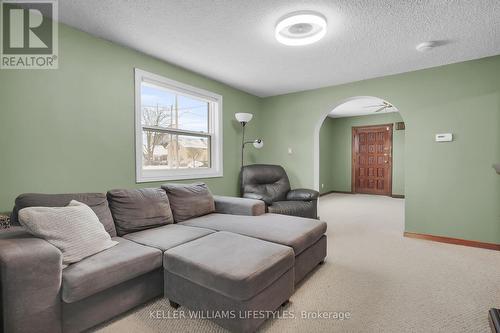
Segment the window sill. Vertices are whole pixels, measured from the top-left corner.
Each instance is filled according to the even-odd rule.
[[[219,178],[223,177],[223,172],[205,172],[203,173],[183,174],[161,175],[156,175],[146,176],[142,175],[136,177],[136,182],[137,184],[141,183],[145,183],[165,181],[186,180],[191,180],[209,178]]]

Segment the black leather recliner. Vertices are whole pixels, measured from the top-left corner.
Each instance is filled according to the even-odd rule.
[[[268,213],[273,213],[303,217],[318,219],[317,212],[317,201],[319,194],[317,191],[306,189],[299,189],[291,190],[288,177],[283,167],[276,165],[255,164],[244,166],[241,171],[241,193],[242,197],[265,201]]]

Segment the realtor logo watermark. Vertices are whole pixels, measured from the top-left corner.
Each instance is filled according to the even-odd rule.
[[[30,1],[20,0],[0,0],[1,8],[0,16],[1,20],[0,69],[58,69],[58,8],[56,0],[34,0]]]

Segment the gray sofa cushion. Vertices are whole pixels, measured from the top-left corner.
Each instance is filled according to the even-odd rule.
[[[207,228],[219,231],[226,231],[248,236],[292,247],[297,255],[316,242],[326,231],[326,223],[317,220],[291,216],[275,214],[265,214],[258,216],[247,216],[220,214],[215,213],[186,221],[181,223],[183,225]]]
[[[173,214],[176,223],[184,221],[192,218],[209,214],[215,211],[215,204],[214,199],[207,185],[203,183],[197,183],[193,184],[166,184],[161,187],[167,192]]]
[[[175,224],[168,225],[156,228],[128,234],[123,237],[127,239],[143,245],[153,247],[165,251],[171,248],[213,233],[213,230],[186,226]]]
[[[75,302],[131,279],[159,268],[162,264],[162,251],[154,248],[144,246],[119,237],[114,237],[113,240],[118,242],[119,244],[109,249],[86,258],[79,262],[69,266],[62,271],[62,298],[64,302],[69,303]]]
[[[130,233],[173,223],[173,219],[172,212],[170,208],[169,201],[165,191],[159,188],[147,188],[143,189],[139,189],[123,190],[125,189],[112,190],[107,193],[109,204],[116,226],[117,234],[120,236]]]
[[[251,298],[270,285],[291,268],[294,264],[294,254],[291,248],[284,246],[244,236],[226,232],[218,232],[165,251],[164,257],[164,268],[170,272],[204,287],[215,291],[233,299],[246,300]]]
[[[19,209],[20,210],[27,207],[65,207],[73,200],[81,202],[89,206],[97,216],[107,232],[113,237],[116,236],[116,231],[112,216],[108,206],[108,202],[104,193],[86,193],[64,194],[48,194],[26,193],[18,196],[15,201],[15,206],[12,213],[11,222],[14,225],[19,225],[18,216]]]
[[[315,205],[317,204],[316,201],[279,201],[277,202],[273,202],[271,206],[268,207],[268,212],[271,213],[289,215],[301,217],[311,217],[311,210],[313,210]]]

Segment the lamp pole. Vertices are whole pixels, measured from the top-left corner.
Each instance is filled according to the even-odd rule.
[[[244,155],[245,137],[245,128],[246,122],[241,122],[242,126],[242,136],[241,153],[241,169],[243,168],[244,160]]]
[[[246,144],[249,143],[253,143],[255,148],[260,149],[263,145],[263,141],[260,139],[245,142],[245,128],[247,123],[252,119],[253,115],[250,113],[236,113],[235,116],[236,120],[241,124],[242,128],[242,132],[241,153],[241,169],[243,168],[244,164],[244,149]]]

